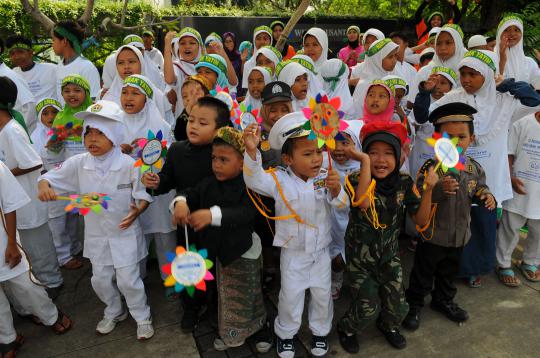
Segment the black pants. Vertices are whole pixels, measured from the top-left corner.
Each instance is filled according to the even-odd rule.
[[[424,306],[424,299],[431,291],[432,301],[452,301],[457,291],[453,282],[459,270],[461,254],[463,248],[445,247],[432,244],[428,242],[419,242],[416,249],[414,264],[410,277],[408,289],[406,291],[406,299],[410,306],[420,308]]]

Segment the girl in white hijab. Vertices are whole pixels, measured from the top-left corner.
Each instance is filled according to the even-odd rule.
[[[260,48],[267,45],[271,45],[272,39],[272,31],[270,27],[263,25],[255,28],[253,34],[253,56],[248,60],[244,64],[243,71],[242,88],[248,89],[247,77],[252,68],[256,66],[256,57],[255,55]]]
[[[298,63],[308,70],[308,79],[309,77],[311,95],[314,97],[319,93],[323,93],[324,89],[323,88],[323,79],[320,73],[316,71],[315,67],[315,63],[313,61],[309,56],[301,54],[297,54],[291,58],[291,60]]]
[[[361,79],[356,86],[353,95],[354,108],[358,117],[362,117],[363,113],[364,99],[368,88],[373,80],[381,79],[386,76],[392,73],[397,62],[397,53],[399,46],[389,39],[384,39],[375,41],[367,52],[365,61],[362,70]]]
[[[291,87],[292,97],[292,103],[293,111],[299,111],[308,106],[310,96],[309,87],[308,71],[301,65],[293,61],[284,61],[277,68],[278,80],[285,83]]]
[[[272,69],[273,78],[274,80],[275,69],[278,64],[282,61],[282,55],[275,47],[267,45],[269,46],[264,46],[259,49],[255,54],[255,60],[256,66],[266,67]]]
[[[144,76],[147,72],[148,65],[141,52],[136,48],[130,45],[126,45],[119,48],[116,55],[117,59],[117,72],[112,84],[108,90],[102,97],[102,99],[114,102],[119,105],[121,105],[120,100],[120,96],[122,91],[124,78],[133,74],[139,74]],[[150,82],[154,95],[154,101],[161,115],[167,122],[172,123],[174,119],[172,112],[171,106],[167,99],[164,95],[162,91],[157,88],[154,83]],[[127,72],[119,73],[118,58],[123,51],[130,51],[135,54],[139,61],[139,66],[135,65],[126,70]],[[128,73],[130,72],[140,72],[138,73]]]
[[[169,147],[172,141],[170,125],[164,121],[153,101],[153,93],[148,79],[140,75],[133,75],[126,78],[123,85],[121,99],[123,111],[122,119],[125,127],[122,143],[121,147],[125,153],[136,159],[139,151],[143,148],[138,147],[137,140],[147,137],[150,130],[155,134],[162,132],[162,138],[167,141]],[[140,217],[141,226],[148,247],[152,239],[154,239],[160,267],[167,263],[166,252],[173,252],[176,244],[176,231],[171,222],[168,212],[168,205],[174,198],[174,192],[172,191],[167,194],[154,197],[154,201]],[[141,277],[145,276],[146,259],[141,264]],[[134,113],[141,105],[140,101],[144,99],[144,106],[139,111]],[[162,281],[167,277],[161,273]]]
[[[536,62],[531,58],[525,55],[523,49],[523,23],[522,19],[515,15],[511,15],[504,18],[500,23],[497,32],[495,52],[499,55],[500,59],[499,66],[501,74],[506,78],[513,78],[517,81],[523,81],[534,84],[540,79],[540,70]]]
[[[246,109],[250,108],[253,110],[262,108],[262,92],[265,86],[273,80],[273,76],[270,68],[266,67],[259,66],[255,66],[249,73],[248,78],[248,91],[246,96],[242,104],[245,104]]]
[[[374,41],[381,40],[385,38],[385,36],[383,32],[375,28],[370,28],[363,34],[362,41],[362,45],[364,49],[364,53],[365,55],[371,45]],[[362,72],[363,61],[357,64],[356,66],[352,67],[351,72],[351,80],[355,79],[359,79]],[[370,36],[374,38],[374,40],[368,43],[365,43]],[[349,84],[355,86],[359,81],[353,81]]]
[[[321,74],[324,80],[323,87],[325,92],[329,98],[340,97],[341,103],[341,109],[345,114],[345,120],[355,120],[353,102],[348,85],[349,68],[341,59],[330,59],[321,67]]]
[[[308,56],[313,60],[315,67],[316,72],[320,72],[322,65],[327,61],[328,51],[328,37],[325,31],[322,29],[314,27],[308,30],[305,34],[303,38],[303,44],[304,54]]]

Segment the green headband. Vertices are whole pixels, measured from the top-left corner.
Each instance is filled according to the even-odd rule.
[[[276,64],[275,68],[276,76],[279,76],[280,73],[285,66],[293,62],[298,62],[294,60],[285,60],[287,61],[283,61],[277,64]]]
[[[341,77],[345,72],[347,68],[347,66],[343,61],[337,75],[336,76],[328,77],[324,77],[323,75],[323,80],[326,82],[330,82],[331,84],[331,90],[334,91],[335,91],[337,84],[341,78]]]
[[[408,92],[408,86],[404,79],[398,78],[390,78],[392,79],[388,79],[384,80],[384,82],[388,87],[392,89],[395,94],[396,87],[403,87],[405,90],[407,94]]]
[[[154,38],[154,35],[152,31],[148,30],[144,30],[142,33],[143,36],[147,35],[148,36],[152,36],[150,37]]]
[[[430,22],[434,16],[440,16],[442,21],[444,21],[444,15],[440,12],[436,11],[436,12],[431,13],[429,17],[428,18],[428,22]]]
[[[58,26],[54,28],[54,32],[55,32],[63,37],[68,39],[71,43],[75,53],[79,55],[82,52],[80,43],[76,36],[72,33],[70,32],[66,29],[60,26]]]
[[[392,42],[392,40],[388,38],[385,38],[373,46],[371,46],[367,52],[367,56],[370,57],[374,56],[377,53],[383,48],[391,42]]]
[[[451,68],[440,66],[433,67],[431,74],[444,73],[448,75],[453,79],[456,84],[458,80],[457,75]]]
[[[388,86],[386,82],[384,80],[378,79],[373,81],[372,81],[369,87],[368,88],[376,85],[380,85],[391,91],[392,96],[395,96],[395,92],[394,88]]]
[[[280,25],[281,27],[285,28],[285,24],[281,21],[279,20],[275,20],[277,21],[273,21],[270,25],[270,27],[273,31],[273,29],[276,25]]]
[[[27,44],[20,42],[16,42],[8,48],[9,51],[13,49],[19,49],[28,50],[32,50],[32,47],[27,45]]]
[[[267,45],[260,48],[266,48],[272,51],[278,59],[279,63],[282,59],[282,55],[275,47],[270,45]]]
[[[500,22],[498,26],[498,30],[507,22],[514,20],[517,21],[523,26],[523,19],[516,15],[507,15],[509,16],[505,16]]]
[[[129,76],[125,78],[123,84],[124,82],[123,87],[129,86],[134,87],[138,89],[145,94],[148,98],[152,99],[153,97],[153,90],[151,86],[146,81],[139,77],[135,76]]]
[[[62,81],[61,86],[62,90],[66,85],[70,84],[74,84],[82,88],[89,94],[90,90],[90,86],[87,80],[83,77],[79,75],[72,75],[66,76]]]
[[[210,33],[207,37],[208,37],[212,36],[216,38],[221,42],[223,42],[222,38],[218,33],[214,32]]]
[[[185,36],[195,37],[195,38],[199,44],[199,46],[202,46],[204,44],[202,40],[202,38],[200,34],[196,29],[189,27],[185,27],[174,37],[179,38],[181,38]]]
[[[202,67],[204,63],[207,63],[216,67],[224,74],[228,73],[227,72],[227,68],[222,62],[215,58],[209,55],[203,55],[199,61],[199,65],[200,63]]]
[[[492,58],[485,54],[477,50],[472,50],[467,52],[464,56],[464,58],[475,58],[486,64],[489,67],[495,72],[496,72],[496,66]]]
[[[315,75],[317,75],[317,73],[313,64],[306,60],[302,58],[293,58],[290,60],[298,63],[311,72]],[[297,54],[300,54],[298,51]]]
[[[62,108],[62,105],[56,100],[52,98],[46,98],[39,102],[36,106],[36,113],[38,113],[39,114],[45,107],[52,106],[56,107],[60,109]]]
[[[263,31],[268,33],[271,38],[272,36],[272,29],[269,27],[265,25],[263,25],[255,28],[253,34],[254,32],[254,35],[258,33],[263,32]]]
[[[143,39],[140,36],[136,35],[130,35],[123,39],[123,45],[127,45],[134,42],[143,43]]]
[[[458,33],[463,41],[464,35],[464,34],[460,26],[455,24],[447,24],[443,26],[443,30],[445,28],[451,28],[458,32]]]

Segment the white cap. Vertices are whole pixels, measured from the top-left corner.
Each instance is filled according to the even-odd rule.
[[[114,102],[103,100],[102,99],[89,107],[86,111],[77,113],[76,112],[75,117],[84,120],[83,131],[83,138],[88,128],[95,128],[100,130],[115,146],[119,146],[122,142],[125,128],[122,118],[123,112],[118,105]]]
[[[433,48],[429,47],[427,48],[425,48],[420,54],[420,56],[422,56],[429,53],[435,53],[435,50]]]
[[[482,35],[475,35],[471,37],[468,42],[468,49],[475,48],[473,47],[483,46],[487,45],[486,37]]]
[[[310,131],[303,128],[304,124],[309,120],[304,116],[303,112],[298,111],[287,114],[281,118],[275,123],[270,131],[268,139],[272,149],[277,150],[281,150],[285,141],[289,138],[297,138],[309,135]]]
[[[99,100],[94,104],[88,107],[85,111],[76,113],[74,116],[79,119],[86,120],[93,117],[99,117],[107,119],[116,121],[123,122],[122,118],[123,112],[120,108],[115,102],[104,100]]]

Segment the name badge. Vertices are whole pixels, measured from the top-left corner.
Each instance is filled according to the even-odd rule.
[[[327,169],[323,168],[322,168],[318,176],[316,176],[313,180],[314,189],[315,191],[326,188],[326,183],[325,181],[328,175],[328,173]]]
[[[126,184],[120,184],[117,186],[117,190],[127,189],[131,189],[132,188],[132,184],[130,183]]]

